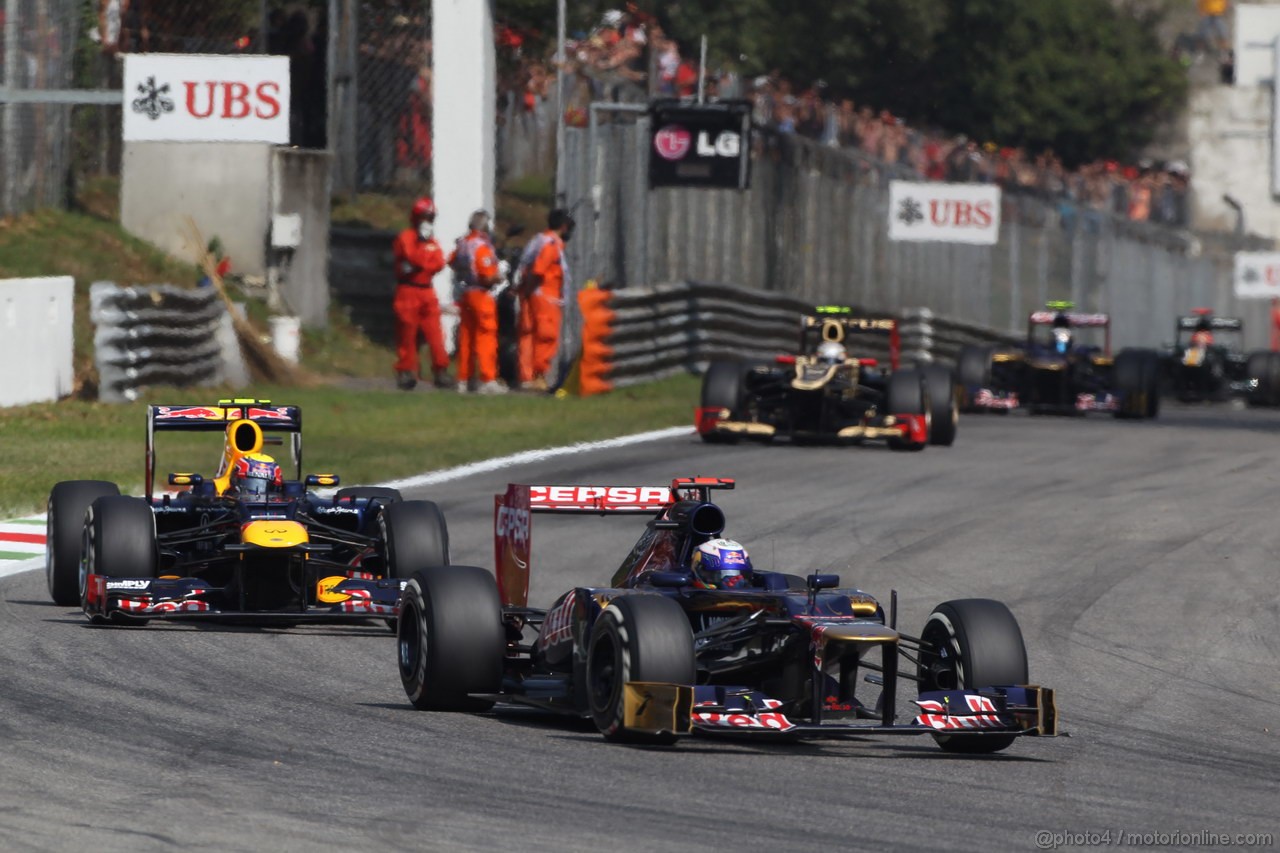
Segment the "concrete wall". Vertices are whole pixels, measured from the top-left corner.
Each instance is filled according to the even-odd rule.
[[[70,277],[44,277],[40,278],[0,280],[0,407],[56,400],[69,395],[74,391],[73,353],[73,306],[74,280]]]
[[[334,157],[328,152],[306,149],[276,148],[272,159],[273,187],[273,210],[275,214],[295,214],[301,217],[301,244],[288,255],[276,249],[275,260],[281,267],[280,291],[290,311],[300,317],[305,327],[322,328],[326,326],[330,296],[328,259],[330,216],[330,175]]]
[[[1205,230],[1233,230],[1236,223],[1236,214],[1222,199],[1227,193],[1244,206],[1246,231],[1272,238],[1280,238],[1280,209],[1271,193],[1271,87],[1235,87],[1219,85],[1192,90],[1188,126],[1193,197],[1192,220],[1195,228]]]
[[[269,224],[269,189],[273,146],[263,143],[201,143],[133,142],[124,144],[121,169],[121,221],[126,230],[178,258],[195,262],[197,251],[186,238],[185,216],[193,217],[206,242],[216,234],[231,257],[234,272],[263,276]]]

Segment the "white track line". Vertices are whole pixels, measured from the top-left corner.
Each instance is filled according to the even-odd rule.
[[[0,564],[0,578],[28,571],[32,571],[44,568],[45,562],[45,558],[43,554],[30,560],[26,560],[19,562],[14,562],[6,561]]]
[[[522,452],[454,467],[381,484],[388,487],[403,489],[440,484],[477,474],[490,472],[511,466],[538,462],[558,457],[626,446],[694,434],[689,426],[680,426],[604,440],[578,443],[573,445]]]
[[[453,481],[477,474],[490,472],[511,466],[538,462],[558,457],[627,446],[694,434],[690,427],[682,426],[663,429],[598,441],[577,443],[572,445],[528,451],[462,465],[381,484],[388,487],[402,489],[433,485]],[[0,562],[0,578],[44,568],[44,555],[16,563]]]

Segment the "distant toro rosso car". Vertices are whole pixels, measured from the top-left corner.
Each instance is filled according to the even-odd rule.
[[[812,574],[804,578],[772,571],[739,571],[736,585],[707,586],[694,569],[707,542],[725,531],[725,513],[709,499],[711,490],[733,488],[731,479],[675,479],[669,487],[511,486],[495,499],[496,576],[479,567],[441,566],[417,570],[406,583],[398,627],[398,666],[405,691],[416,708],[432,711],[482,711],[498,703],[519,704],[590,719],[609,740],[668,743],[685,734],[808,737],[930,734],[948,751],[985,753],[1003,750],[1021,736],[1057,734],[1057,718],[1053,690],[1028,684],[1027,657],[1018,623],[1005,605],[988,599],[961,599],[938,604],[917,637],[896,626],[896,593],[887,610],[866,592],[841,586],[837,575]],[[527,604],[533,513],[637,514],[653,516],[607,585],[570,588],[545,611]],[[910,711],[900,717],[899,684],[911,683]]]
[[[1095,411],[1111,412],[1115,417],[1140,419],[1157,417],[1159,409],[1160,361],[1156,351],[1141,349],[1126,349],[1111,357],[1110,320],[1108,314],[1076,312],[1070,302],[1050,302],[1045,310],[1029,314],[1026,344],[1011,346],[967,346],[962,348],[955,370],[964,412],[1027,410],[1031,413],[1082,414]]]
[[[333,474],[301,475],[301,409],[257,400],[223,400],[214,406],[148,406],[146,416],[146,496],[123,496],[114,482],[81,480],[54,485],[48,501],[46,573],[50,595],[55,604],[81,607],[94,623],[139,624],[151,619],[237,618],[295,622],[313,620],[393,618],[403,581],[414,568],[448,562],[448,532],[443,515],[432,501],[404,501],[394,489],[367,487],[340,489],[328,499],[309,489],[339,484]],[[156,434],[173,432],[219,433],[225,438],[219,467],[208,475],[187,471],[168,474],[169,492],[155,494]],[[264,446],[287,444],[295,474],[288,480]]]
[[[884,439],[892,449],[919,450],[930,444],[950,446],[957,435],[957,410],[950,371],[937,364],[898,370],[898,329],[894,318],[854,316],[849,308],[823,305],[814,315],[801,318],[799,353],[778,356],[773,362],[755,363],[737,360],[712,362],[703,378],[701,402],[695,413],[695,426],[706,442],[732,442],[743,438],[767,441],[786,435],[796,442],[828,441],[856,443]],[[887,337],[890,365],[884,367],[867,353],[866,336]]]

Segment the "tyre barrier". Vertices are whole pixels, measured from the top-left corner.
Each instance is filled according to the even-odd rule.
[[[687,372],[702,373],[711,361],[729,359],[770,360],[780,354],[795,352],[799,341],[801,317],[814,312],[813,304],[782,294],[727,285],[686,281],[661,285],[610,290],[591,286],[580,289],[577,301],[583,317],[581,356],[567,385],[584,396]],[[964,345],[1012,342],[1013,337],[980,327],[939,318],[927,309],[910,309],[899,318],[903,363],[943,360],[954,362]],[[889,362],[889,339],[879,336],[867,336],[858,342],[858,355]],[[893,316],[870,310],[874,316]]]
[[[94,282],[90,288],[90,317],[95,326],[94,342],[95,362],[99,376],[99,399],[107,403],[135,400],[143,388],[154,385],[192,386],[247,383],[246,371],[228,312],[213,288],[188,288],[171,285],[140,287],[120,287],[112,282]]]

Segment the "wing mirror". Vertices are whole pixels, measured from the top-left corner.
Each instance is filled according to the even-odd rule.
[[[337,486],[341,480],[337,474],[308,474],[305,479],[306,486],[320,486],[324,487]]]
[[[669,571],[659,571],[651,574],[648,579],[653,586],[661,588],[682,588],[693,585],[693,576],[687,572]]]
[[[202,475],[194,473],[170,473],[168,476],[168,484],[178,486],[189,486],[193,488],[199,487],[204,481]]]
[[[839,584],[840,580],[839,575],[835,574],[809,574],[806,579],[808,588],[813,591],[836,588]]]

